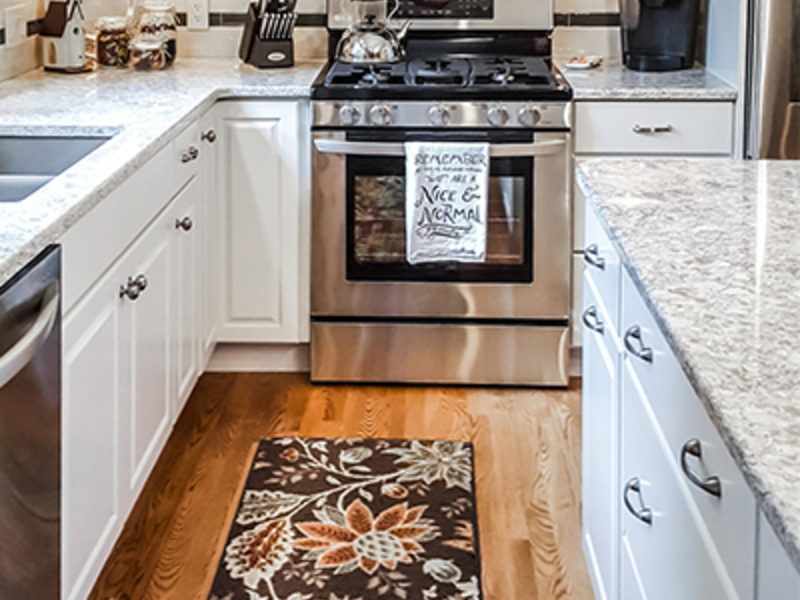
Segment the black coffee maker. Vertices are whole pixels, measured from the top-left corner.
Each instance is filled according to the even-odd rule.
[[[692,68],[694,60],[698,7],[698,0],[620,0],[622,40],[624,63],[629,69],[640,71],[668,71]]]

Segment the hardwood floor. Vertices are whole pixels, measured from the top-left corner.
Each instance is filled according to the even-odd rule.
[[[305,374],[206,374],[201,378],[91,594],[91,600],[175,600],[206,599],[256,442],[266,436],[431,438],[472,440],[475,444],[476,484],[485,600],[590,600],[593,596],[581,547],[580,524],[580,389],[576,381],[569,390],[350,386],[312,386]]]

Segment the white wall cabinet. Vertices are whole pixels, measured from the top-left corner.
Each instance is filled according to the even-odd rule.
[[[596,215],[588,207],[584,218],[589,260],[584,268],[584,295],[583,414],[583,521],[584,549],[598,600],[654,600],[678,598],[733,600],[753,599],[756,582],[756,501],[627,272],[623,268]]]
[[[246,102],[221,102],[218,106],[218,124],[220,160],[218,198],[222,219],[221,320],[218,333],[219,342],[295,343],[308,341],[306,321],[309,317],[306,280],[308,276],[306,240],[307,197],[308,181],[304,182],[308,134],[303,111],[307,109],[306,102]]]

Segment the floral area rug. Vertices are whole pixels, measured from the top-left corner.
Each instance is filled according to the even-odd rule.
[[[323,439],[284,438],[261,440],[208,598],[214,600],[481,600],[480,564],[475,507],[472,444],[450,441]]]

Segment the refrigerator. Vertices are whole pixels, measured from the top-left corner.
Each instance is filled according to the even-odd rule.
[[[800,0],[750,0],[749,11],[744,127],[745,147],[745,157],[753,159],[800,159]]]

